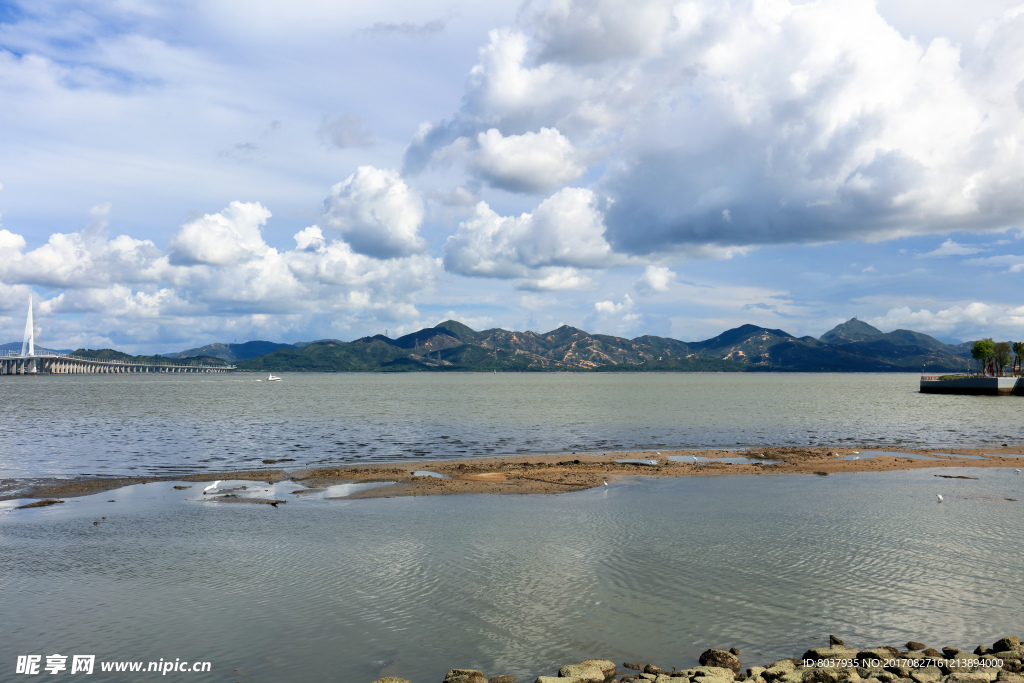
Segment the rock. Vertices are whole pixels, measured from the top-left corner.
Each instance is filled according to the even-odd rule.
[[[536,679],[535,683],[588,683],[583,679],[569,678],[550,676],[541,676]]]
[[[845,647],[844,641],[840,639],[833,635],[829,635],[830,646],[840,646]]]
[[[974,650],[974,654],[979,656],[984,655],[990,651],[988,647],[984,645],[980,645]]]
[[[1020,645],[1020,639],[1016,636],[1008,636],[995,642],[992,647],[992,650],[996,652],[1011,650]]]
[[[908,641],[905,646],[908,650],[915,651],[925,650],[927,646],[923,643],[915,641]]]
[[[910,678],[917,683],[932,683],[942,678],[942,672],[936,667],[925,667],[923,668],[915,669],[910,674]]]
[[[655,675],[659,674],[664,673],[661,669],[657,667],[652,664],[648,663],[643,669],[643,673],[650,674],[655,674]]]
[[[601,669],[605,677],[610,677],[616,673],[617,668],[614,662],[604,659],[588,659],[581,662],[581,665],[586,666],[596,666]]]
[[[942,647],[942,654],[947,658],[957,658],[962,652],[964,656],[969,656],[969,654],[958,648],[952,647]]]
[[[700,677],[716,681],[720,683],[723,681],[732,681],[735,677],[735,672],[731,669],[723,667],[709,666],[701,666],[693,669],[687,670],[691,677]]]
[[[747,669],[747,675],[752,678],[761,675],[765,670],[766,672],[767,667],[751,667]]]
[[[933,648],[928,648],[924,650],[923,649],[922,654],[930,658],[940,659],[945,658],[943,654]]]
[[[738,657],[740,653],[738,649],[734,647],[729,649],[729,652],[734,655]]]
[[[725,668],[730,669],[733,673],[738,673],[741,668],[740,660],[733,653],[721,650],[713,649],[708,649],[700,655],[699,659],[700,665]]]
[[[770,664],[760,675],[767,681],[773,681],[795,670],[796,666],[792,660],[786,659]]]
[[[802,679],[803,683],[838,683],[839,677],[835,672],[825,669],[809,669],[804,671]]]
[[[516,680],[514,676],[506,675],[491,677],[488,681],[488,683],[515,683]]]
[[[981,675],[970,673],[952,673],[943,680],[947,683],[990,683],[991,679],[986,675]]]
[[[997,680],[1001,683],[1024,683],[1024,676],[1003,670],[997,676]]]
[[[603,683],[606,677],[602,669],[594,665],[590,665],[575,664],[561,667],[559,674],[559,678],[573,678],[590,683]]]
[[[828,647],[812,648],[805,652],[802,659],[810,659],[814,660],[825,659],[838,660],[858,658],[858,650],[838,646],[836,647]]]
[[[624,662],[623,665],[625,668],[637,671],[642,671],[644,667],[642,664],[626,662]]]
[[[389,676],[377,680],[372,683],[411,683],[411,681],[403,678],[393,677]]]
[[[481,672],[477,670],[457,669],[453,669],[448,672],[443,683],[488,683],[487,677]]]

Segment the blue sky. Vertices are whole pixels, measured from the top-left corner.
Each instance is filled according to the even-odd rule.
[[[476,327],[548,330],[565,323],[604,333],[703,339],[745,322],[816,336],[854,315],[885,330],[908,327],[945,339],[1024,338],[1024,6],[1005,1],[833,0],[828,2],[551,0],[547,2],[188,2],[35,0],[0,4],[0,340],[20,341],[28,292],[35,291],[38,338],[43,345],[167,352],[215,341],[347,339],[388,330],[393,336],[454,317]]]

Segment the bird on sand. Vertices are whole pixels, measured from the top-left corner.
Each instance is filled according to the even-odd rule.
[[[942,501],[943,503],[943,498],[941,494],[936,494],[937,498],[937,502],[941,503]]]
[[[216,480],[214,483],[204,488],[204,495],[208,492],[214,492],[217,490],[217,486],[221,483],[222,480]]]

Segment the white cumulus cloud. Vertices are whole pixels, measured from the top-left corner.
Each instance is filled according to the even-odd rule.
[[[575,271],[550,271],[549,268],[602,268],[615,264],[616,257],[604,237],[605,228],[592,190],[578,188],[565,188],[542,202],[533,213],[525,213],[519,216],[500,216],[484,202],[478,203],[473,216],[459,225],[455,235],[449,237],[444,249],[444,263],[448,270],[462,275],[544,280],[551,284],[573,282],[575,287],[584,284]]]
[[[667,267],[650,265],[646,267],[640,278],[634,285],[635,289],[642,294],[646,294],[663,293],[668,291],[671,284],[676,278],[676,273],[671,270]]]
[[[323,216],[326,226],[338,231],[356,252],[379,258],[394,258],[422,252],[426,247],[418,232],[424,216],[423,200],[402,179],[397,172],[361,165],[354,174],[332,187],[324,205]]]

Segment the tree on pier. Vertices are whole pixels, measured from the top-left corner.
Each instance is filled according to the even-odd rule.
[[[997,368],[997,374],[1001,374],[1006,365],[1010,363],[1012,352],[1010,343],[1006,342],[999,342],[994,344],[993,351],[993,355]]]
[[[1014,360],[1014,375],[1016,376],[1018,372],[1018,368],[1024,372],[1024,364],[1022,364],[1022,360],[1024,360],[1024,342],[1012,342],[1013,353],[1014,352],[1016,356]]]
[[[974,342],[971,351],[972,358],[978,360],[984,374],[984,367],[988,360],[993,357],[995,344],[992,338],[985,338]]]

